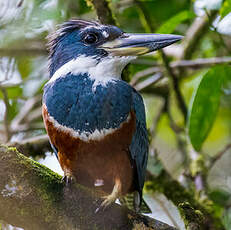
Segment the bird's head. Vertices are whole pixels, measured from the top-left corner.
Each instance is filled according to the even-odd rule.
[[[139,34],[125,33],[116,26],[99,24],[98,22],[93,22],[82,20],[71,20],[59,26],[61,27],[51,36],[49,45],[50,51],[50,76],[52,77],[56,71],[68,63],[71,63],[65,69],[69,68],[72,71],[78,71],[78,69],[82,68],[86,70],[93,67],[94,71],[99,71],[101,75],[107,73],[120,75],[123,68],[133,59],[137,56],[163,48],[182,39],[182,36],[177,35],[157,34]]]

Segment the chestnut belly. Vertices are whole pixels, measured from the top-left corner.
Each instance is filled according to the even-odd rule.
[[[127,193],[132,191],[133,184],[134,168],[130,158],[128,149],[121,149],[116,146],[112,143],[92,143],[88,145],[87,144],[83,145],[75,151],[70,151],[71,155],[72,155],[70,160],[68,154],[60,151],[58,154],[60,163],[63,169],[67,166],[69,171],[70,169],[72,175],[76,178],[77,182],[83,185],[90,187],[97,187],[110,194],[112,190],[115,183],[116,178],[120,180],[122,185],[122,193],[126,194]]]
[[[120,179],[122,186],[122,195],[134,191],[134,185],[135,165],[132,160],[129,149],[135,129],[135,115],[133,111],[131,111],[129,121],[123,123],[118,129],[98,140],[94,140],[84,141],[68,132],[65,132],[54,125],[50,118],[45,106],[43,106],[43,116],[46,129],[52,143],[58,150],[58,156],[60,164],[65,174],[71,175],[75,177],[78,183],[90,187],[100,187],[104,192],[111,193],[115,183],[115,179]]]

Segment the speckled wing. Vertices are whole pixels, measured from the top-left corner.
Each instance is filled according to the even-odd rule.
[[[130,146],[130,153],[136,164],[137,170],[137,187],[138,191],[142,197],[142,190],[144,185],[146,166],[147,166],[148,152],[148,136],[146,126],[145,110],[143,100],[140,94],[134,90],[133,93],[133,108],[135,112],[136,116],[136,130],[133,137],[132,142]]]

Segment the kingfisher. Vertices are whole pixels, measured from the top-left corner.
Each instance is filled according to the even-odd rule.
[[[148,137],[145,118],[145,109],[142,97],[131,85],[121,79],[121,74],[124,67],[138,56],[160,49],[181,40],[183,36],[163,34],[140,34],[126,33],[115,26],[101,24],[95,21],[73,19],[62,24],[56,32],[50,36],[49,47],[49,58],[50,62],[49,69],[50,78],[44,88],[42,111],[45,126],[52,147],[64,172],[64,180],[68,185],[73,178],[80,184],[92,188],[100,188],[104,193],[103,201],[100,207],[104,208],[113,203],[117,199],[131,193],[134,193],[134,209],[139,212],[142,201],[142,192],[144,184],[148,155]]]

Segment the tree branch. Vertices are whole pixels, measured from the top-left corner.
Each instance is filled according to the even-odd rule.
[[[102,24],[106,24],[117,25],[116,21],[111,10],[109,6],[109,1],[103,0],[86,0],[87,4],[94,7],[95,10],[99,20]]]
[[[197,46],[199,47],[198,45],[202,37],[206,34],[209,29],[209,27],[212,22],[216,16],[217,15],[217,11],[211,11],[209,16],[209,18],[207,14],[201,17],[197,17],[194,22],[188,30],[183,42],[183,46],[184,48],[182,52],[180,60],[181,59],[190,59],[195,51]]]
[[[158,73],[157,73],[152,76],[151,76],[145,80],[135,85],[134,88],[138,91],[140,91],[151,85],[156,83],[163,78],[163,74],[160,72]],[[132,85],[132,82],[129,83]]]
[[[180,91],[179,82],[178,78],[174,72],[172,70],[169,64],[169,61],[167,56],[163,50],[158,51],[160,52],[165,68],[171,80],[172,80],[173,88],[175,92],[177,101],[180,109],[184,117],[184,118],[186,122],[187,114],[187,108],[182,95]],[[143,19],[144,17],[143,24],[142,22],[144,29],[145,27],[146,32],[150,32],[154,31],[154,27],[152,23],[150,15],[148,13],[142,3],[143,2],[135,1],[136,4],[138,8],[142,14]]]
[[[187,60],[173,61],[169,63],[169,65],[174,71],[179,68],[196,69],[204,68],[218,64],[231,64],[231,57],[227,57],[222,57],[202,58],[200,58],[192,60]],[[132,85],[135,85],[138,80],[146,76],[153,74],[157,72],[162,72],[163,70],[162,65],[159,64],[149,60],[142,59],[138,59],[133,61],[134,64],[138,63],[139,64],[147,65],[151,65],[154,67],[150,67],[140,71],[135,74],[132,79]],[[187,77],[187,75],[185,76],[180,76],[183,77]]]
[[[36,158],[37,156],[44,157],[46,152],[49,151],[53,152],[53,150],[51,148],[47,135],[40,135],[42,136],[38,136],[25,139],[20,141],[16,141],[7,143],[7,146],[12,147],[16,147],[18,151],[22,153],[26,156]]]
[[[5,141],[9,141],[9,140],[11,136],[9,121],[9,112],[10,106],[7,90],[0,85],[0,89],[3,95],[3,101],[5,105],[5,107],[4,120],[3,118],[4,123],[5,139]]]
[[[224,149],[217,153],[217,155],[215,155],[215,156],[211,158],[209,167],[207,168],[211,169],[219,159],[221,159],[222,156],[231,148],[231,144],[227,144],[224,148]]]
[[[8,148],[2,145],[0,148],[0,175],[2,179],[0,181],[0,215],[1,219],[13,225],[27,229],[55,229],[59,230],[64,229],[114,229],[123,230],[136,229],[177,230],[161,222],[131,211],[115,203],[105,211],[101,211],[97,213],[94,212],[103,200],[99,197],[102,193],[94,191],[77,184],[73,184],[71,188],[64,187],[60,176],[38,163],[31,160],[18,152],[13,148]]]
[[[185,223],[187,230],[195,229],[196,230],[224,230],[224,227],[219,218],[217,218],[215,213],[214,213],[212,205],[212,201],[208,200],[201,203],[196,200],[193,195],[192,191],[188,191],[177,181],[172,178],[166,170],[162,170],[162,172],[157,176],[153,176],[149,171],[147,174],[147,180],[145,188],[150,191],[159,192],[165,195],[167,199],[171,200],[178,208],[180,212],[181,216]]]
[[[31,47],[30,48],[30,44],[29,44],[28,43],[28,47],[18,48],[0,48],[0,57],[9,56],[15,57],[20,56],[31,56],[46,55],[48,54],[45,48],[45,45],[41,44],[41,46],[37,48]],[[29,42],[30,43],[30,40]]]
[[[40,94],[38,95],[28,99],[22,107],[20,111],[14,118],[11,123],[11,129],[14,130],[16,129],[17,131],[17,128],[23,121],[28,123],[28,119],[26,119],[31,113],[31,111],[37,103],[38,105],[39,103],[40,115],[41,116],[41,107],[40,103],[41,103],[42,96]]]
[[[187,116],[187,107],[184,100],[183,96],[180,90],[179,82],[179,78],[177,76],[173,71],[169,64],[169,61],[166,55],[163,50],[160,50],[160,51],[162,58],[164,64],[166,69],[169,76],[172,81],[173,88],[175,93],[178,105],[184,117],[185,122],[186,122]]]

